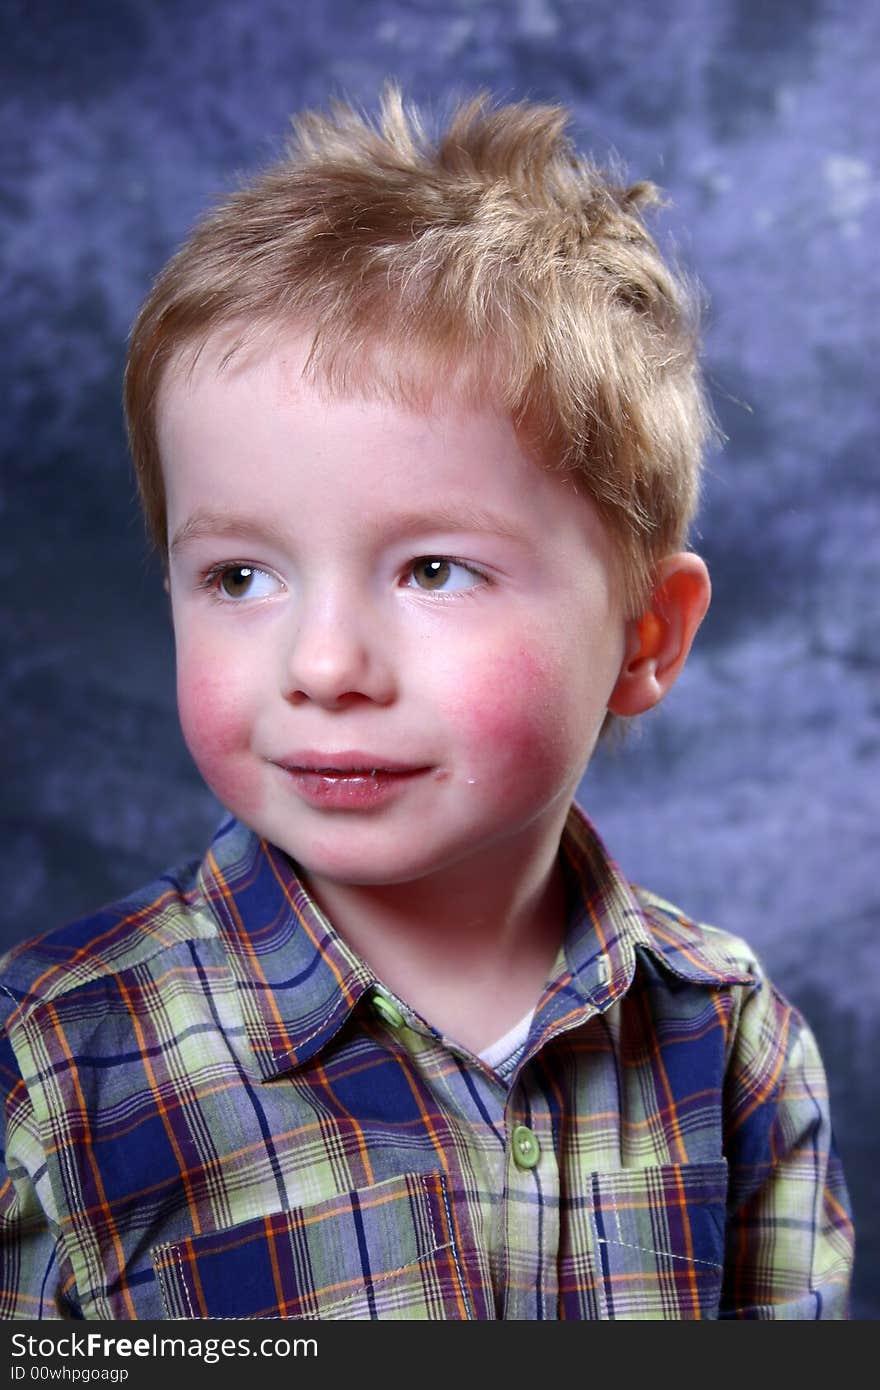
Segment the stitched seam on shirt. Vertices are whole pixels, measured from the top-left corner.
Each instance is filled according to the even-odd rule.
[[[296,1061],[301,1048],[326,1031],[328,1025],[334,1017],[342,1013],[347,1017],[352,1010],[347,1006],[341,1011],[337,1004],[324,1018],[322,1022],[308,1034],[298,1039],[295,1047],[285,1048],[282,1054],[286,1057],[293,1057]],[[363,981],[365,985],[365,992],[375,986],[376,982],[374,978],[366,976],[363,971],[355,971],[343,981],[345,992],[351,992],[351,983]],[[261,1016],[260,1021],[264,1031],[264,1036],[268,1049],[274,1053],[274,1050],[269,1033]]]
[[[338,1006],[327,1014],[323,1021],[310,1033],[302,1037],[298,1038],[296,1046],[283,1049],[283,1055],[296,1057],[300,1048],[325,1031],[334,1014],[340,1012]],[[263,1023],[265,1039],[269,1048],[273,1050],[270,1035],[261,1017],[260,1022]]]
[[[450,1241],[445,1245],[436,1247],[404,1265],[370,1280],[371,1287],[375,1287],[379,1284],[402,1274],[446,1249],[451,1248],[458,1269],[458,1262],[455,1253],[454,1242]],[[362,1295],[355,1293],[340,1302],[328,1305],[323,1314],[336,1313],[362,1300]]]
[[[20,1011],[23,1001],[15,996],[15,994],[6,986],[0,982],[0,990],[11,999],[16,1008]],[[2,1024],[2,1032],[9,1036],[8,1019]]]
[[[617,1239],[614,1241],[610,1242],[605,1238],[600,1237],[601,1242],[607,1244],[611,1243],[623,1246],[627,1243],[623,1239],[623,1233],[620,1224],[619,1213],[613,1192],[611,1195],[611,1203]]]
[[[458,1253],[454,1240],[450,1240],[449,1244],[452,1251],[452,1256],[459,1279],[466,1308],[472,1320],[473,1310],[469,1291],[465,1282],[459,1260]],[[453,1221],[445,1182],[441,1182],[441,1193],[449,1231],[453,1232]]]
[[[454,1242],[449,1241],[446,1245],[438,1246],[397,1269],[382,1275],[371,1281],[373,1287],[389,1279],[394,1278],[444,1250],[451,1247],[455,1251]],[[289,1320],[289,1314],[277,1314],[251,1315],[232,1314],[228,1315],[210,1315],[210,1320]],[[361,1298],[360,1294],[353,1294],[341,1302],[329,1305],[322,1310],[321,1317],[345,1309]],[[181,1280],[191,1318],[195,1320],[196,1316],[189,1297],[189,1293],[181,1266]],[[171,1314],[163,1289],[162,1293],[163,1303],[170,1318]],[[470,1301],[466,1294],[466,1300],[470,1309]],[[175,1250],[179,1263],[179,1252]]]
[[[186,1300],[187,1307],[189,1311],[191,1319],[195,1319],[195,1314],[192,1303],[180,1252],[180,1248],[178,1245],[174,1250],[175,1256],[180,1274],[181,1283]]]
[[[601,1267],[596,1268],[594,1288],[597,1304],[599,1320],[608,1320],[608,1294],[606,1282],[607,1277],[600,1260],[594,1262]],[[593,1202],[588,1212],[590,1231],[596,1246],[608,1243],[599,1234],[597,1222],[597,1203]],[[596,1251],[592,1248],[589,1253],[592,1260],[595,1260]],[[592,1188],[595,1181],[595,1174],[589,1184]]]
[[[173,1315],[166,1294],[166,1283],[165,1272],[160,1264],[156,1262],[160,1256],[164,1257],[167,1253],[175,1249],[173,1243],[170,1242],[154,1247],[151,1253],[153,1257],[155,1275],[159,1288],[166,1319],[172,1319]]]
[[[186,1305],[191,1319],[195,1320],[196,1316],[191,1299],[180,1252],[180,1245],[169,1244],[160,1249],[173,1254],[179,1273],[180,1283],[185,1299]],[[166,1273],[160,1267],[157,1271],[162,1302],[167,1318],[173,1320],[173,1314],[166,1293]]]
[[[319,1024],[308,1034],[298,1037],[295,1045],[279,1049],[273,1042],[269,1028],[261,1010],[257,1007],[252,1013],[242,1010],[245,1034],[248,1035],[248,1018],[253,1017],[259,1030],[262,1041],[267,1051],[273,1059],[282,1056],[298,1062],[301,1049],[317,1037],[324,1033],[332,1019],[341,1012],[348,1014],[351,1009],[340,1011],[338,1005],[328,1012]],[[233,970],[233,976],[237,985],[256,1000],[256,995],[249,981]],[[362,975],[357,974],[346,978],[344,985],[345,990],[349,992],[349,979],[362,980]],[[366,983],[367,989],[375,982],[369,979]],[[231,929],[228,922],[227,930]]]
[[[470,1299],[465,1286],[454,1242],[450,1241],[443,1245],[438,1243],[437,1234],[424,1175],[420,1175],[419,1182],[427,1203],[427,1213],[433,1245],[431,1249],[410,1262],[371,1281],[373,1287],[380,1283],[397,1276],[408,1269],[448,1248],[452,1249],[453,1257],[468,1309],[471,1312]],[[194,1321],[196,1317],[187,1284],[179,1246],[170,1245],[164,1248],[173,1252],[177,1263],[181,1285],[190,1316]],[[341,1302],[331,1305],[324,1311],[331,1312],[345,1309],[361,1297],[357,1294],[353,1294]],[[170,1318],[171,1312],[166,1296],[164,1278],[160,1278],[160,1290],[164,1308]],[[444,1203],[451,1230],[451,1218],[444,1183],[442,1189]],[[235,1320],[236,1315],[228,1315],[226,1320]],[[276,1317],[283,1315],[267,1315],[266,1320]]]
[[[598,1243],[608,1245],[613,1245],[642,1252],[682,1261],[691,1264],[700,1264],[716,1270],[723,1269],[720,1264],[695,1257],[689,1257],[666,1250],[661,1250],[640,1246],[630,1242],[626,1242],[621,1239],[615,1240],[610,1240],[606,1237],[597,1237]]]
[[[610,1240],[606,1237],[597,1237],[600,1243],[638,1250],[642,1252],[665,1256],[669,1258],[682,1260],[690,1264],[699,1263],[714,1269],[720,1269],[724,1267],[716,1262],[707,1261],[696,1257],[685,1256],[666,1250],[659,1250],[640,1246],[624,1240],[620,1223],[618,1207],[613,1192],[610,1197],[617,1238],[616,1240]]]
[[[166,1285],[164,1273],[161,1269],[157,1268],[156,1275],[166,1321],[167,1320],[172,1320],[172,1315],[168,1299],[166,1295]]]
[[[427,1211],[433,1245],[431,1253],[441,1248],[438,1241],[433,1215],[431,1208],[430,1199],[427,1189],[427,1182],[425,1177],[422,1173],[419,1177],[419,1184],[422,1190],[427,1206]],[[441,1191],[445,1186],[441,1177]]]
[[[467,1311],[472,1314],[471,1300],[465,1284],[454,1239],[440,1245],[438,1241],[425,1175],[420,1175],[419,1183],[427,1204],[427,1211],[433,1243],[432,1249],[422,1254],[412,1261],[371,1281],[372,1287],[398,1275],[447,1249],[451,1251]],[[441,1198],[443,1202],[449,1230],[452,1231],[452,1219],[445,1182],[441,1180]],[[360,1299],[360,1295],[354,1294],[341,1302],[330,1306],[326,1311],[335,1312],[350,1306]]]

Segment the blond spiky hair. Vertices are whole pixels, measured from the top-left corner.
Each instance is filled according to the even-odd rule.
[[[488,400],[509,410],[544,464],[570,470],[594,501],[618,544],[628,607],[635,614],[647,598],[656,561],[684,544],[697,499],[702,452],[710,427],[697,364],[696,312],[688,286],[664,261],[643,220],[643,209],[659,200],[656,188],[645,181],[627,187],[575,152],[566,134],[565,109],[525,102],[496,106],[483,94],[459,106],[439,139],[429,139],[416,112],[388,85],[375,124],[344,103],[299,117],[283,157],[204,217],[158,277],[132,329],[125,380],[125,405],[131,448],[148,524],[161,551],[167,547],[165,501],[155,419],[158,391],[168,365],[221,329],[231,333],[234,347],[277,326],[304,325],[313,334],[309,368],[337,391],[386,392],[428,409],[437,383],[470,399]]]

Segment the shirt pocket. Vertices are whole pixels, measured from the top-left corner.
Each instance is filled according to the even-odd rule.
[[[722,1285],[726,1221],[727,1163],[721,1161],[591,1173],[581,1228],[586,1247],[580,1260],[573,1258],[562,1280],[562,1302],[568,1316],[632,1320],[717,1319]]]
[[[196,1235],[154,1248],[151,1254],[167,1318],[210,1318],[378,1320],[439,1320],[491,1318],[485,1262],[473,1240],[464,1203],[453,1204],[446,1176],[438,1172],[405,1174],[364,1189],[349,1191],[315,1205],[272,1214],[219,1231]]]

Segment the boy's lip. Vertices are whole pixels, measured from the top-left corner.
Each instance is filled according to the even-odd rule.
[[[377,774],[392,775],[405,775],[429,770],[430,764],[407,763],[376,753],[365,752],[361,750],[346,750],[339,752],[297,752],[277,760],[279,765],[287,771],[322,775],[330,777],[363,777]]]
[[[299,752],[277,763],[303,802],[322,812],[373,813],[392,803],[413,784],[430,774],[433,765],[407,763],[358,750],[331,753]]]

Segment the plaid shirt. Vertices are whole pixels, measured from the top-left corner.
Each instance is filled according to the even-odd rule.
[[[561,845],[572,901],[566,942],[537,1007],[525,1047],[498,1072],[434,1030],[383,987],[311,902],[287,858],[234,820],[222,825],[205,860],[90,918],[8,953],[0,986],[6,1017],[0,1065],[5,1096],[6,1170],[0,1176],[0,1318],[636,1319],[718,1317],[810,1319],[845,1317],[852,1248],[846,1189],[831,1138],[822,1065],[811,1034],[738,938],[690,922],[658,898],[626,884],[575,807]]]

